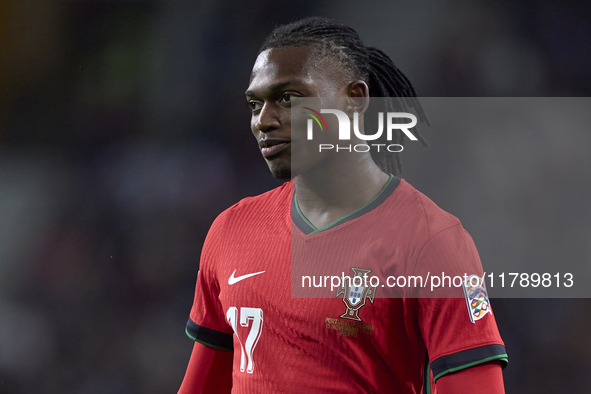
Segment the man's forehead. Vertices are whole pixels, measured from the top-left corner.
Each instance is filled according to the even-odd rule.
[[[290,81],[289,86],[300,85],[305,89],[314,91],[316,95],[331,96],[335,94],[334,90],[339,88],[343,81],[343,72],[335,62],[328,59],[318,59],[313,48],[306,46],[299,47],[285,47],[268,49],[260,53],[255,62],[246,96],[270,93],[274,89],[279,89],[279,85],[285,86],[285,81]]]
[[[287,47],[283,48],[278,48],[268,49],[260,53],[254,64],[250,79],[251,85],[261,79],[278,80],[298,80],[305,81],[309,80],[309,72],[307,62],[310,51],[309,47]]]

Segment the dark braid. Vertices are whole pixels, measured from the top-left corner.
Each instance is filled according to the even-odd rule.
[[[339,61],[345,71],[350,73],[350,77],[364,80],[368,84],[371,97],[388,97],[386,111],[393,112],[410,112],[409,108],[414,108],[419,121],[429,123],[423,108],[411,83],[384,52],[374,47],[366,47],[354,29],[337,21],[320,17],[310,17],[288,24],[277,27],[267,38],[260,49],[259,53],[267,49],[294,46],[312,46],[321,50],[322,55],[332,57]],[[383,171],[397,175],[403,171],[399,153],[391,153],[382,148],[379,153],[372,151],[372,158]],[[403,132],[394,133],[392,143],[403,145]],[[428,143],[415,128],[415,135],[425,147]],[[386,143],[386,132],[375,142]]]

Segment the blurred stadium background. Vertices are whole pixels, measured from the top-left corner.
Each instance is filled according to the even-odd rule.
[[[591,96],[591,3],[582,1],[542,2],[532,0],[484,2],[462,0],[394,1],[353,2],[349,1],[166,1],[0,0],[0,393],[122,394],[127,393],[173,393],[180,385],[192,345],[183,330],[192,301],[201,245],[210,224],[218,213],[243,197],[260,193],[278,185],[270,176],[249,132],[249,113],[242,96],[260,43],[275,25],[313,14],[339,18],[355,27],[368,45],[378,46],[390,54],[423,96]],[[501,130],[498,135],[427,135],[432,147],[417,154],[404,156],[405,178],[462,221],[477,243],[484,265],[508,257],[534,261],[543,258],[591,263],[589,207],[591,133],[582,129],[558,136],[515,138]],[[511,360],[504,374],[508,393],[550,393],[587,392],[591,368],[590,301],[586,299],[494,299],[493,308]],[[514,142],[511,152],[501,150],[504,140]],[[466,391],[478,392],[477,382]],[[484,189],[473,186],[479,178]]]

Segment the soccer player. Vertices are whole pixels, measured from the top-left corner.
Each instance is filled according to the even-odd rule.
[[[291,104],[300,97],[338,97],[354,104],[367,97],[391,97],[401,110],[420,107],[410,82],[381,50],[364,46],[354,29],[335,21],[313,17],[276,28],[264,42],[254,65],[245,98],[252,111],[251,129],[273,176],[290,182],[261,195],[244,199],[222,213],[213,223],[203,246],[194,302],[185,332],[196,342],[179,393],[282,393],[287,392],[334,393],[503,393],[502,369],[508,360],[483,286],[468,290],[479,295],[464,298],[378,297],[366,287],[357,294],[345,285],[334,298],[291,298],[292,254],[331,250],[326,256],[306,255],[312,266],[322,266],[324,260],[345,261],[354,276],[377,269],[390,273],[421,273],[429,267],[456,266],[483,275],[475,246],[457,218],[447,213],[397,175],[400,169],[399,156],[388,152],[347,155],[312,156],[295,170],[292,166]],[[363,241],[354,239],[364,233]],[[362,243],[367,249],[354,248]]]

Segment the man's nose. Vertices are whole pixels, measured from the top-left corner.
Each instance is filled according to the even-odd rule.
[[[269,103],[264,103],[259,114],[255,125],[256,129],[262,132],[268,132],[278,128],[282,125],[279,119],[279,112],[277,107]]]

